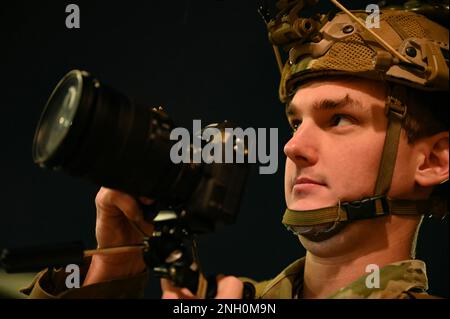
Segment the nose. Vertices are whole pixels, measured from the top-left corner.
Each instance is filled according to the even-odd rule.
[[[320,138],[318,128],[313,126],[315,124],[304,121],[301,125],[293,135],[289,141],[285,144],[284,148],[284,152],[286,156],[298,166],[303,167],[312,166],[317,162],[318,158],[318,151],[320,143]]]

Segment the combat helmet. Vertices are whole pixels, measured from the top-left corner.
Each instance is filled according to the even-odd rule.
[[[310,238],[318,241],[331,237],[345,225],[352,221],[394,214],[412,214],[444,216],[448,213],[447,201],[438,196],[432,196],[426,200],[402,200],[386,198],[391,184],[402,125],[408,110],[405,100],[406,88],[412,88],[423,91],[445,92],[448,96],[449,74],[448,62],[449,42],[448,26],[443,26],[444,17],[448,16],[448,3],[423,3],[419,1],[410,1],[402,6],[379,7],[374,6],[368,10],[348,10],[336,0],[331,0],[340,11],[336,13],[330,12],[323,14],[317,13],[301,18],[301,13],[305,10],[309,10],[317,4],[319,0],[281,0],[276,3],[279,11],[273,19],[264,7],[260,7],[260,11],[266,22],[270,41],[273,47],[281,75],[279,90],[279,98],[284,104],[290,101],[299,85],[309,79],[325,76],[347,75],[387,82],[386,113],[388,124],[384,146],[373,196],[355,201],[339,203],[335,206],[303,211],[286,210],[283,217],[283,223],[296,234],[307,234],[308,227],[318,225],[331,225],[323,231],[315,234]],[[288,55],[283,63],[279,48],[283,49]],[[448,180],[438,187],[447,189]]]

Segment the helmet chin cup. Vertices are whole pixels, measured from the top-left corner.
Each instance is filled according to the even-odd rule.
[[[343,229],[348,223],[346,222],[334,222],[332,223],[328,223],[324,225],[308,226],[287,226],[288,231],[289,230],[297,236],[301,236],[311,241],[316,242],[320,242],[328,239],[332,237]]]

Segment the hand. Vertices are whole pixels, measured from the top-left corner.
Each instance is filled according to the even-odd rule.
[[[137,200],[128,194],[115,190],[102,187],[97,194],[95,201],[97,211],[96,224],[96,237],[99,248],[105,248],[126,245],[138,244],[142,243],[143,235],[138,229],[149,235],[153,232],[153,225],[145,221],[142,210]],[[141,251],[111,255],[94,255],[83,285],[87,285],[102,281],[138,274],[145,270],[146,266]],[[143,197],[138,199],[142,204],[149,205],[153,203],[153,200]]]
[[[231,276],[217,275],[217,294],[215,299],[242,299],[243,287],[243,283],[237,277]],[[161,279],[161,288],[163,292],[162,299],[198,299],[189,289],[185,288],[179,288],[174,286],[169,280],[165,279]]]

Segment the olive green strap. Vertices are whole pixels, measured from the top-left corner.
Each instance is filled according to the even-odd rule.
[[[385,108],[386,115],[388,116],[388,125],[385,138],[383,151],[379,168],[374,194],[377,195],[387,194],[390,187],[395,166],[403,119],[405,118],[407,109],[406,105],[402,103],[398,97],[404,97],[405,95],[404,88],[396,85],[392,88],[388,87],[388,91]]]
[[[425,215],[431,213],[431,200],[425,200],[388,200],[389,208],[391,214],[398,215],[415,215],[413,214],[421,215]]]
[[[329,207],[312,210],[297,211],[288,209],[286,209],[282,222],[283,224],[293,226],[310,226],[332,222],[342,222],[376,217],[389,214],[390,209],[384,196],[377,197],[369,198],[360,201],[346,202],[336,206]]]
[[[336,206],[334,207],[329,207],[320,209],[303,211],[296,211],[288,209],[285,211],[282,222],[283,224],[293,226],[311,226],[330,222],[343,221],[347,220],[347,216],[345,211],[341,208]]]
[[[398,215],[413,215],[428,214],[430,211],[430,200],[388,200],[382,196],[370,198],[361,201],[347,202],[337,206],[330,207],[312,210],[298,211],[286,209],[283,218],[282,223],[289,226],[310,226],[332,222],[340,222],[357,220],[362,219],[367,219],[391,214]]]

